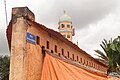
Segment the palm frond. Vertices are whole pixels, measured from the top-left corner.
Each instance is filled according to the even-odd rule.
[[[108,61],[108,59],[106,55],[102,52],[100,50],[96,50],[94,51],[98,53],[98,57],[99,57],[104,60],[107,61]]]

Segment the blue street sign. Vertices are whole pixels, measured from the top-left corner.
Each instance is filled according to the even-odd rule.
[[[32,34],[27,32],[26,35],[26,41],[33,44],[36,44],[36,36],[32,35]]]

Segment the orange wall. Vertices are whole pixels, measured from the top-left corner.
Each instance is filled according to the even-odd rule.
[[[30,25],[32,26],[28,28],[27,32],[28,32],[36,36],[39,36],[40,38],[40,44],[38,45],[39,44],[34,45],[29,43],[27,43],[27,47],[26,62],[26,69],[29,69],[25,71],[30,74],[25,76],[31,76],[29,77],[26,78],[32,78],[31,80],[33,79],[34,80],[34,77],[36,78],[36,80],[39,79],[41,73],[41,69],[38,67],[42,67],[43,57],[42,53],[41,55],[41,50],[40,46],[44,46],[46,50],[50,51],[50,53],[52,49],[53,51],[53,53],[57,55],[60,53],[61,58],[62,57],[65,57],[74,61],[75,61],[86,66],[92,67],[93,67],[93,69],[95,64],[95,68],[98,70],[103,71],[101,72],[106,72],[106,69],[108,68],[101,66],[103,65],[98,64],[94,59],[87,56],[85,56],[87,55],[83,53],[78,51],[71,47],[67,44],[61,41],[54,36],[50,35],[49,33],[45,31],[40,28],[39,29],[36,27],[40,27],[41,26],[36,26],[35,28],[35,25],[33,24]],[[49,41],[49,49],[46,48],[46,42]],[[57,54],[55,51],[55,44],[57,47]],[[64,55],[62,55],[62,49],[64,49]],[[69,50],[70,57],[68,58],[68,54],[67,53]],[[32,76],[34,74],[36,74],[36,76],[33,77]],[[72,55],[74,54],[74,60],[73,59]],[[78,57],[78,62],[77,59],[77,55]],[[82,57],[82,61],[81,63],[81,59]],[[91,66],[90,65],[91,63]]]

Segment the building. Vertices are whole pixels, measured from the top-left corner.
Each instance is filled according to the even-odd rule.
[[[102,77],[107,78],[106,76],[107,66],[101,63],[92,57],[84,51],[81,49],[75,44],[71,42],[72,40],[72,36],[74,35],[74,31],[71,19],[68,15],[64,14],[60,19],[59,24],[59,29],[60,33],[48,28],[43,25],[36,22],[35,21],[35,15],[26,7],[17,7],[12,9],[12,17],[11,21],[8,26],[7,31],[7,36],[10,52],[11,50],[10,57],[10,75],[9,80],[41,80],[41,75],[43,79],[43,70],[45,70],[44,63],[45,65],[44,59],[44,57],[46,62],[46,57],[47,53],[55,58],[58,58],[55,60],[61,60],[63,63],[72,65],[73,67],[76,66],[78,67],[75,69],[83,69],[86,71],[90,71],[91,77],[92,79],[96,77],[97,75],[96,80],[99,75],[102,79]],[[95,76],[93,78],[92,74],[93,75]],[[46,74],[49,75],[51,74]],[[56,79],[51,79],[54,80]]]
[[[59,23],[59,27],[58,28],[60,33],[66,38],[70,41],[72,41],[72,36],[76,35],[75,34],[74,29],[72,24],[72,20],[70,16],[66,14],[65,10],[64,13],[60,18],[59,21],[58,25]]]

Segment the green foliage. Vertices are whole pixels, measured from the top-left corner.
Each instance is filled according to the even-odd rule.
[[[117,66],[120,66],[120,36],[119,36],[113,40],[112,39],[108,41],[104,39],[102,42],[102,44],[100,44],[100,45],[104,51],[104,53],[99,50],[95,50],[96,53],[97,51],[97,56],[106,63],[109,67],[108,71],[109,70],[111,72],[116,70]]]
[[[9,70],[10,60],[8,56],[0,56],[0,80],[9,80]]]

